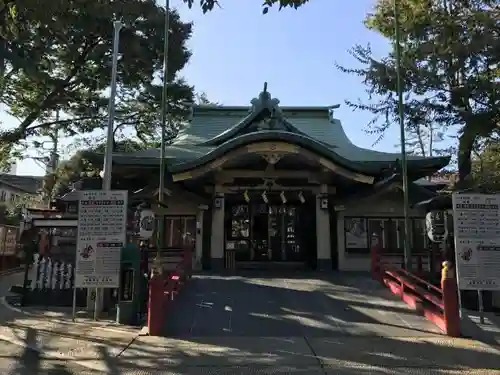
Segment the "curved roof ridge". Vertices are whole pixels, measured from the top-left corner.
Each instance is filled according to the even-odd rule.
[[[269,111],[271,120],[276,120],[281,122],[284,126],[285,130],[291,133],[295,133],[306,134],[297,128],[289,121],[284,117],[282,109],[279,106],[279,100],[276,98],[272,98],[270,93],[267,90],[267,82],[265,82],[263,91],[261,92],[257,98],[253,98],[251,101],[250,113],[236,124],[220,134],[208,140],[201,145],[217,146],[233,138],[241,131],[257,119],[264,111]]]
[[[232,149],[256,142],[275,140],[281,140],[285,142],[297,143],[301,147],[311,148],[319,152],[329,159],[350,170],[364,173],[365,169],[362,164],[347,159],[335,152],[331,146],[323,144],[324,142],[314,139],[303,133],[295,133],[276,129],[270,130],[258,131],[241,135],[237,137],[229,139],[214,149],[198,159],[188,161],[171,166],[170,171],[176,173],[183,171],[192,169],[207,163]]]
[[[200,144],[209,146],[216,145],[225,139],[231,138],[249,123],[253,121],[257,115],[253,112],[251,112],[237,123],[223,132],[212,138]]]

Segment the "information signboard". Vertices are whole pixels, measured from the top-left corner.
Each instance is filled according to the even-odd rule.
[[[75,288],[118,288],[120,276],[121,249],[126,245],[127,199],[127,191],[113,191],[91,190],[89,191],[79,191],[78,232],[75,272]]]
[[[463,290],[500,290],[500,195],[453,193],[453,212],[457,272],[459,288]]]

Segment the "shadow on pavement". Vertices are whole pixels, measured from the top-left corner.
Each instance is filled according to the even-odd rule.
[[[100,356],[101,360],[106,364],[107,370],[106,374],[111,375],[121,375],[122,373],[118,365],[118,363],[115,357],[110,354],[106,347],[102,346],[99,346],[98,349]]]
[[[500,366],[500,353],[482,345],[476,345],[466,340],[448,340],[396,338],[363,337],[321,338],[309,340],[302,338],[208,338],[191,338],[187,340],[168,339],[164,340],[144,337],[132,345],[119,359],[119,367],[124,370],[133,371],[162,370],[166,373],[187,374],[215,373],[222,374],[278,373],[343,374],[371,374],[375,373],[394,374],[443,374],[453,372],[463,374],[498,374]]]
[[[463,339],[452,339],[436,333],[434,326],[408,311],[404,304],[369,280],[360,276],[325,275],[275,275],[250,273],[245,275],[201,275],[190,282],[169,309],[165,318],[165,330],[169,338],[139,337],[128,346],[118,345],[110,338],[94,338],[91,344],[95,355],[88,354],[82,349],[78,354],[79,364],[94,363],[98,359],[103,365],[103,370],[88,373],[116,375],[153,374],[199,375],[204,374],[230,375],[271,374],[345,375],[358,374],[500,374],[500,349],[474,341]],[[89,342],[87,331],[78,334],[71,322],[61,323],[55,339],[48,338],[51,330],[27,326],[18,322],[11,322],[18,332],[26,331],[26,341],[31,345],[39,341],[41,345],[50,349],[61,348],[61,343]],[[19,358],[16,375],[40,374],[40,355],[27,350]],[[47,373],[53,375],[67,375],[75,373],[61,363],[55,363]]]
[[[430,323],[415,315],[401,302],[371,281],[359,276],[327,275],[260,275],[253,272],[237,276],[219,275],[201,275],[193,280],[170,308],[166,316],[165,332],[168,338],[139,337],[119,358],[121,369],[165,369],[180,374],[214,373],[223,374],[270,373],[347,374],[444,374],[453,371],[461,373],[497,374],[500,367],[500,351],[477,342],[463,339],[454,340],[444,336]]]
[[[66,365],[59,364],[55,364],[50,368],[46,371],[46,373],[48,375],[73,375],[77,374],[75,372],[68,369]]]
[[[170,337],[211,336],[286,337],[293,336],[324,337],[351,334],[410,336],[416,334],[439,334],[437,327],[417,316],[402,302],[396,299],[388,292],[365,278],[348,277],[336,275],[326,277],[321,275],[311,276],[307,279],[300,275],[279,275],[275,277],[251,273],[237,276],[204,275],[192,279],[187,288],[169,307],[165,320],[165,336]]]
[[[23,351],[21,356],[17,362],[16,372],[14,373],[21,375],[31,375],[36,374],[40,372],[41,356],[37,351],[33,350],[26,346]],[[36,344],[36,330],[33,328],[28,328],[26,331],[25,345],[30,346],[34,341]]]

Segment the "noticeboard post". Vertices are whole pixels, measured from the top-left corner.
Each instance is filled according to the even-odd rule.
[[[75,270],[75,288],[118,288],[120,284],[120,274],[121,252],[126,243],[127,201],[127,191],[115,191],[89,190],[91,191],[79,191],[78,231]]]
[[[482,300],[482,290],[495,291],[500,290],[500,195],[453,193],[453,212],[455,243],[455,256],[457,268],[457,279],[459,290],[474,290],[478,291],[480,310],[483,311]]]

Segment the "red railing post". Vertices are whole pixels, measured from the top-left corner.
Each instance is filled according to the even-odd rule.
[[[163,277],[161,274],[155,274],[150,280],[149,290],[148,313],[148,330],[150,336],[161,336],[165,323],[164,298],[164,289],[165,285]]]
[[[377,235],[373,233],[371,243],[371,269],[372,279],[382,282],[381,267],[381,245],[379,244],[379,240]]]
[[[443,263],[441,283],[443,298],[445,330],[447,335],[453,337],[460,337],[460,320],[458,296],[458,288],[454,270],[452,266],[451,262],[445,261]]]

